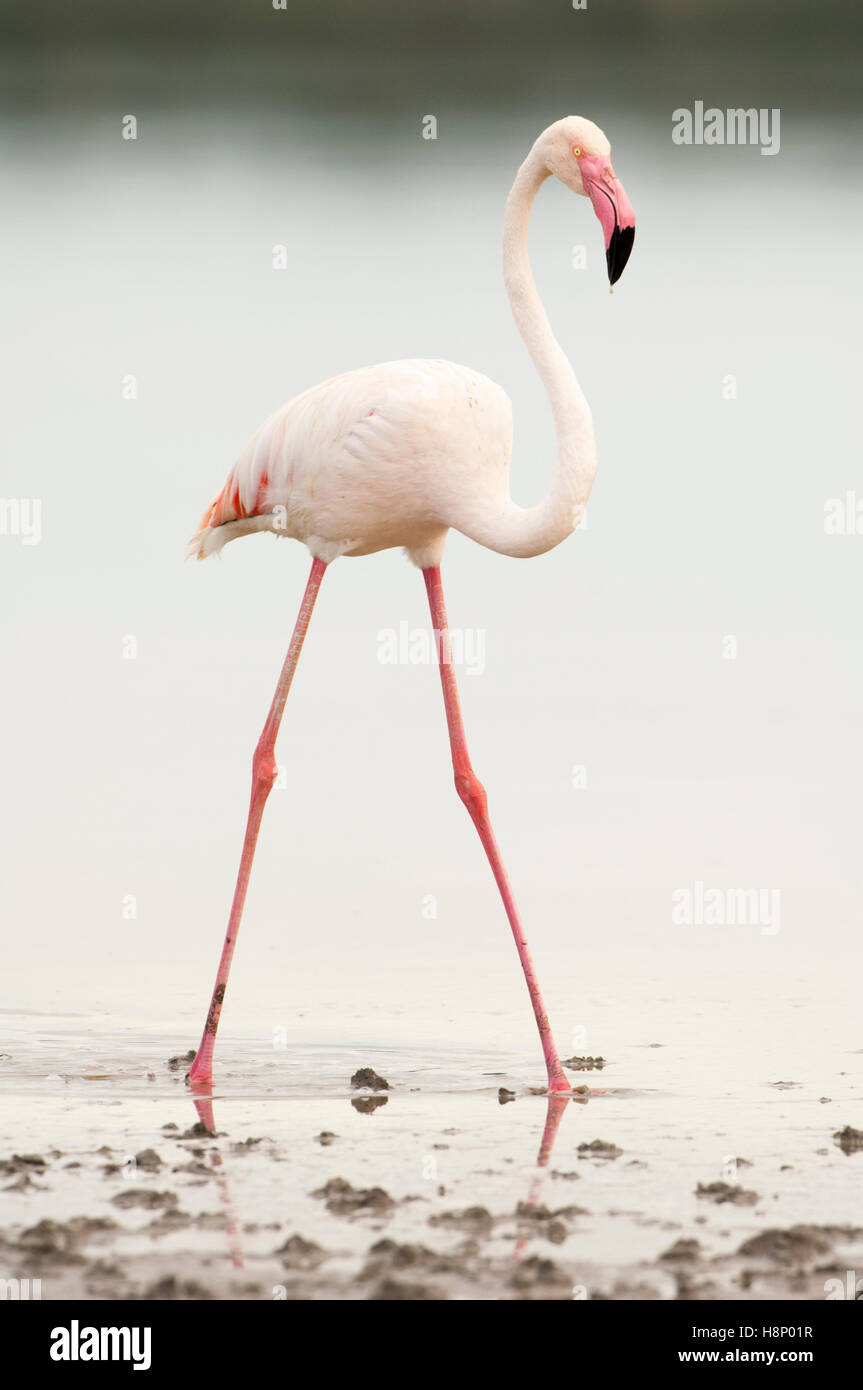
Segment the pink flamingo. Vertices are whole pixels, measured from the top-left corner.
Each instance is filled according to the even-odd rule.
[[[496,881],[516,944],[542,1043],[550,1093],[568,1093],[571,1087],[560,1063],[515,900],[489,818],[486,795],[469,758],[452,663],[440,567],[447,532],[451,527],[494,551],[516,557],[537,556],[560,544],[579,525],[596,473],[596,453],[590,410],[570,365],[552,333],[533,280],[528,253],[528,223],[533,200],[544,180],[552,174],[574,192],[589,197],[603,229],[610,284],[622,274],[634,240],[634,211],[611,165],[609,141],[591,120],[567,116],[541,133],[517,173],[506,204],[503,245],[504,278],[515,322],[548,393],[557,433],[559,463],[545,500],[526,510],[513,502],[509,490],[512,424],[511,402],[499,386],[473,369],[440,360],[406,360],[353,371],[326,381],[289,401],[259,428],[205,514],[189,552],[202,559],[238,537],[263,530],[304,542],[312,556],[311,571],[269,714],[254,753],[251,799],[239,872],[216,981],[200,1045],[187,1079],[196,1087],[211,1085],[214,1045],[264,807],[277,773],[273,750],[289,689],[325,570],[336,557],[365,555],[399,545],[423,572],[436,640],[456,788],[476,827]]]

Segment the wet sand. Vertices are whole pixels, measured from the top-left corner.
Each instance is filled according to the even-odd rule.
[[[289,1079],[279,1058],[260,1059],[229,1039],[213,1101],[193,1099],[185,1082],[186,1057],[152,1056],[145,1071],[99,1049],[68,1072],[28,1067],[27,1059],[6,1053],[0,1063],[7,1085],[0,1098],[0,1277],[35,1281],[42,1299],[615,1299],[820,1299],[852,1295],[863,1268],[863,1134],[850,1121],[860,1116],[860,1056],[836,1059],[829,1096],[812,1080],[764,1076],[707,1096],[696,1080],[672,1090],[673,1049],[643,1045],[638,1068],[628,1059],[571,1066],[573,1085],[584,1089],[571,1100],[551,1103],[529,1083],[536,1061],[527,1057],[496,1073],[490,1055],[379,1048],[305,1047],[293,1059]],[[636,1070],[657,1086],[618,1084]],[[350,1085],[361,1066],[366,1085]]]

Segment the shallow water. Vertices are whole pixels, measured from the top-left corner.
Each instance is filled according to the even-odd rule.
[[[428,1247],[454,1262],[441,1297],[561,1296],[560,1285],[505,1292],[514,1263],[552,1257],[558,1279],[613,1297],[675,1297],[675,1281],[659,1258],[677,1239],[698,1239],[712,1296],[758,1296],[729,1290],[729,1261],[745,1239],[768,1227],[859,1225],[861,1153],[843,1153],[832,1134],[863,1119],[863,1049],[843,1022],[809,1035],[809,985],[801,979],[751,993],[743,1008],[738,979],[732,1027],[730,981],[699,990],[691,1010],[679,1001],[693,997],[680,980],[638,1009],[639,983],[623,1003],[621,979],[608,966],[604,985],[618,995],[614,1027],[590,1053],[608,1059],[603,1070],[570,1073],[592,1092],[565,1105],[554,1146],[537,1168],[546,1117],[540,1051],[433,1041],[440,1015],[406,996],[400,1010],[373,1007],[374,1020],[348,1019],[343,1041],[305,1021],[272,1040],[258,1018],[233,1019],[220,1038],[213,1106],[217,1139],[186,1134],[200,1117],[179,1070],[170,1071],[167,1060],[192,1042],[194,1011],[177,1001],[175,1029],[100,1010],[51,1015],[18,1010],[2,1015],[5,1054],[0,1067],[0,1153],[40,1153],[48,1163],[23,1190],[3,1190],[4,1229],[20,1232],[44,1217],[62,1223],[81,1215],[119,1219],[121,1229],[95,1237],[95,1249],[120,1275],[62,1266],[43,1279],[43,1297],[94,1292],[121,1297],[154,1285],[169,1267],[217,1297],[273,1297],[284,1284],[292,1297],[367,1297],[380,1279],[360,1276],[378,1239]],[[360,1190],[381,1186],[396,1206],[347,1216],[331,1213],[314,1193],[338,1177]],[[390,1082],[391,1089],[369,1114],[355,1108],[349,1077],[369,1064]],[[275,1252],[295,1233],[329,1253],[315,1272],[285,1270]],[[176,1194],[186,1223],[156,1207],[119,1208],[113,1198],[132,1187]],[[452,998],[453,1031],[474,1036],[500,1026],[500,1011],[460,1011]],[[697,1186],[720,1181],[759,1194],[753,1205],[719,1204],[695,1195]],[[546,1217],[525,1229],[522,1204],[579,1209],[555,1229]],[[458,1213],[479,1206],[491,1215],[488,1231],[457,1224]],[[623,1151],[613,1159],[592,1158],[577,1148],[600,1138]],[[153,1147],[165,1166],[156,1173],[137,1170],[132,1156]],[[483,1270],[470,1272],[464,1244],[480,1241]],[[189,1161],[205,1166],[191,1175],[182,1171]],[[858,1240],[843,1258],[859,1258]],[[501,1086],[516,1096],[501,1105]]]

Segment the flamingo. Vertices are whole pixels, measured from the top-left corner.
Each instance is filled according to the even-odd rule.
[[[265,804],[277,774],[274,747],[289,690],[325,571],[338,557],[366,555],[398,546],[423,573],[435,636],[456,789],[480,836],[514,937],[541,1040],[550,1095],[571,1093],[559,1058],[515,899],[489,818],[486,793],[470,762],[454,673],[440,567],[447,533],[452,528],[495,552],[519,558],[541,555],[559,544],[579,526],[596,473],[596,450],[590,409],[568,361],[554,337],[533,280],[528,253],[528,224],[534,197],[549,175],[590,200],[603,230],[609,283],[614,285],[627,263],[634,239],[634,211],[611,164],[609,140],[593,121],[571,115],[544,129],[519,168],[506,203],[503,240],[504,279],[515,323],[547,391],[556,428],[559,461],[549,491],[541,503],[524,509],[509,496],[512,406],[501,387],[475,370],[443,360],[403,360],[355,370],[330,379],[293,398],[264,422],[238,459],[189,544],[189,554],[202,560],[238,537],[264,531],[304,542],[313,562],[271,707],[253,755],[251,797],[239,871],[215,984],[200,1044],[187,1078],[193,1089],[211,1088],[214,1045]]]

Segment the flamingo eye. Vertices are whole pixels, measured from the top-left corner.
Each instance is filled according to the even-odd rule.
[[[581,157],[583,152],[581,146],[576,145],[572,147],[572,151],[573,155],[577,158]]]

